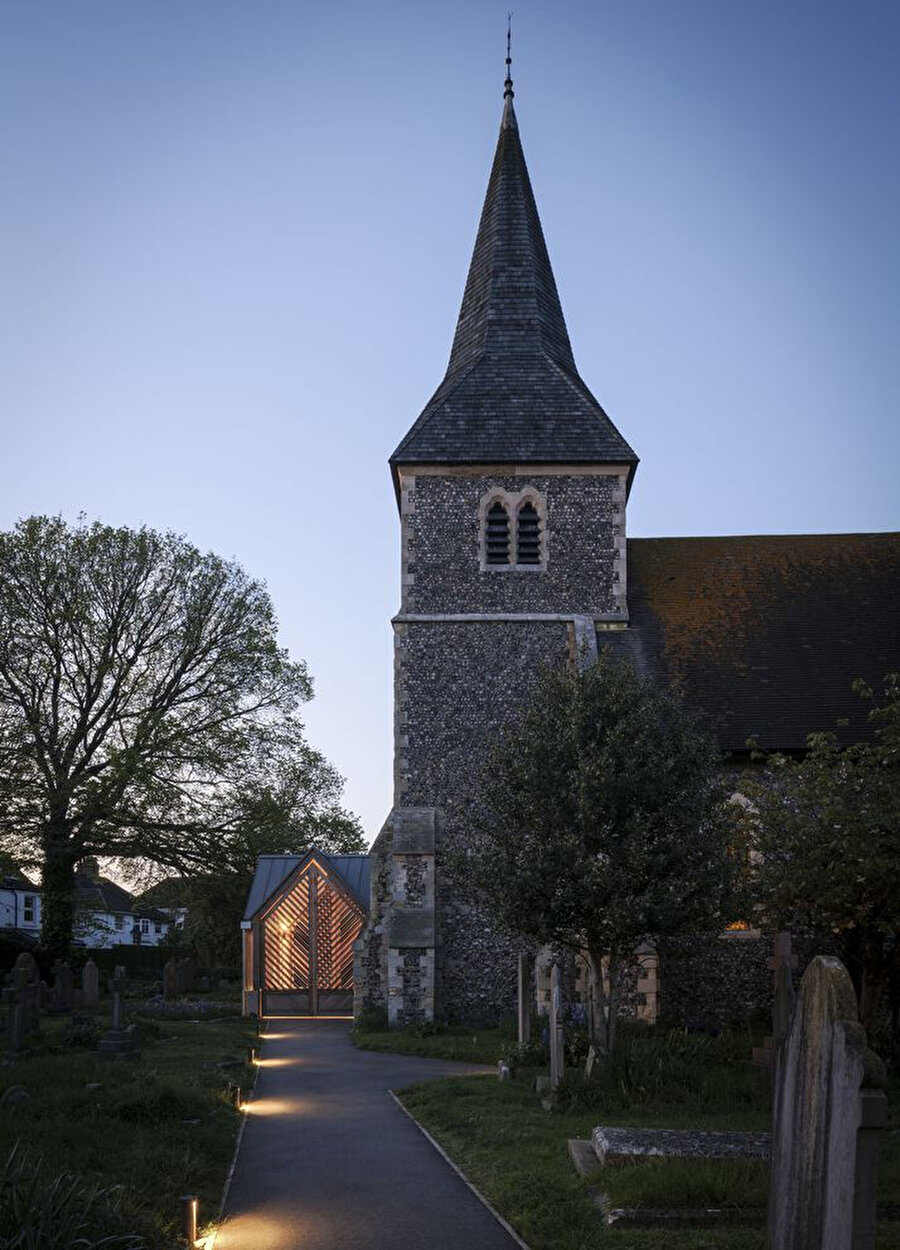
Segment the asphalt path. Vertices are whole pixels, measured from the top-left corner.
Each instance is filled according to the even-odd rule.
[[[516,1243],[387,1093],[418,1081],[485,1070],[443,1061],[357,1050],[351,1043],[347,1020],[275,1020],[268,1022],[268,1034],[261,1042],[261,1065],[215,1250],[513,1250]]]

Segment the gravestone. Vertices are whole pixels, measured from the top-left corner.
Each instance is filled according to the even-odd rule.
[[[526,953],[520,953],[518,957],[518,1044],[523,1047],[530,1042],[531,1030],[532,977],[532,957]]]
[[[165,964],[163,970],[163,996],[166,1002],[174,1002],[178,996],[178,978],[176,962],[170,958]]]
[[[98,1006],[100,995],[99,970],[95,962],[89,958],[82,971],[82,1004],[86,1007]]]
[[[116,975],[108,982],[113,1001],[111,1029],[98,1042],[98,1051],[103,1058],[139,1057],[133,1030],[126,1028],[125,1021],[124,996],[127,983],[124,974],[124,968],[117,966],[115,970]]]
[[[28,1032],[28,996],[30,992],[26,970],[17,967],[12,974],[12,984],[2,990],[2,1001],[7,1013],[8,1027],[8,1051],[11,1056],[17,1055],[24,1045]]]
[[[180,960],[177,965],[177,987],[179,995],[191,993],[195,987],[196,969],[194,960],[189,956]]]
[[[69,1013],[72,1009],[74,985],[74,976],[71,968],[67,962],[57,960],[53,967],[54,977],[49,1012],[56,1015]]]
[[[773,956],[766,961],[773,974],[772,1033],[764,1039],[764,1047],[753,1047],[752,1058],[755,1065],[764,1068],[771,1068],[776,1047],[780,1044],[787,1032],[794,1004],[793,969],[797,967],[798,959],[792,952],[792,937],[790,932],[783,931],[775,935]]]
[[[549,1025],[550,1069],[550,1086],[554,1091],[563,1079],[565,1065],[564,1054],[563,1013],[560,967],[555,961],[551,969],[551,979]]]
[[[42,1003],[41,990],[44,983],[40,981],[38,963],[29,952],[21,952],[16,960],[14,967],[14,975],[20,972],[24,972],[23,985],[27,986],[27,992],[25,996],[24,1029],[26,1034],[36,1033],[39,1028],[39,1017],[41,1006],[46,1004]]]
[[[834,957],[818,956],[811,962],[803,977],[787,1036],[776,1054],[770,1193],[768,1209],[768,1245],[771,1250],[870,1250],[874,1245],[876,1212],[875,1193],[877,1154],[888,1116],[885,1093],[870,1086],[884,1079],[881,1062],[867,1049],[865,1032],[859,1023],[855,992],[845,967]]]

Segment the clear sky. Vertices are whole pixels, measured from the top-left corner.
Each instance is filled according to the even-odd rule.
[[[5,0],[0,9],[0,397],[3,424],[0,529],[35,511],[176,529],[268,581],[289,651],[308,660],[317,694],[306,715],[310,736],[348,777],[347,798],[372,838],[391,805],[391,616],[398,607],[398,524],[386,459],[443,376],[499,124],[507,6],[469,0],[449,4],[251,0]],[[900,353],[900,5],[894,0],[606,0],[515,3],[514,72],[519,125],[580,372],[642,459],[629,505],[629,534],[654,535],[897,529]]]

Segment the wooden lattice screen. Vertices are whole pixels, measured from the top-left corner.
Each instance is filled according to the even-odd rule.
[[[320,1011],[348,1010],[352,1005],[353,971],[353,944],[358,936],[364,919],[362,910],[343,888],[332,880],[327,869],[316,860],[311,860],[301,875],[265,916],[263,921],[264,989],[268,994],[294,995],[293,1008],[315,1014]]]

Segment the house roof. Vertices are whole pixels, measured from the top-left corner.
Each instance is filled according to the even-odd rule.
[[[724,750],[741,752],[752,737],[765,749],[803,750],[809,732],[834,730],[844,744],[868,734],[867,705],[851,690],[854,680],[861,677],[878,690],[887,672],[900,670],[900,533],[856,534],[633,539],[627,543],[630,628],[599,636],[618,653],[629,656],[639,671],[672,681],[716,732]]]
[[[249,920],[254,917],[297,867],[313,855],[324,862],[343,883],[364,911],[368,912],[370,875],[369,856],[365,854],[335,855],[315,850],[296,855],[263,855],[259,857],[244,913],[243,920]]]
[[[23,875],[17,873],[3,876],[0,880],[0,889],[27,891],[32,892],[37,892],[37,887]]]
[[[135,901],[129,892],[110,880],[102,877],[94,878],[83,873],[75,873],[75,882],[78,905],[83,908],[98,911],[105,911],[113,913],[131,913],[135,911]]]
[[[150,907],[170,909],[186,908],[189,884],[182,876],[163,878],[134,899],[135,906],[143,908]]]
[[[635,469],[637,457],[578,375],[525,161],[509,85],[496,149],[446,376],[390,459],[395,482],[400,465],[514,462],[574,463],[623,463]]]

